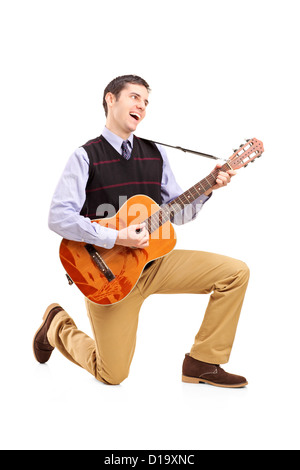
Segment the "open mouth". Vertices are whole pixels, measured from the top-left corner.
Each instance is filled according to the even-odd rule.
[[[138,113],[133,112],[131,113],[130,114],[131,118],[132,117],[137,121],[139,121],[141,117]]]

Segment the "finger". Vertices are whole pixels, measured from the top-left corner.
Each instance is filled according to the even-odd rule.
[[[142,242],[144,243],[148,243],[149,241],[149,233],[146,231],[143,238],[142,237]]]
[[[143,227],[142,231],[137,234],[137,242],[139,246],[141,246],[148,242],[149,238],[149,234],[145,227],[144,229]]]
[[[217,184],[222,185],[227,185],[230,180],[230,178],[222,176],[223,175],[218,175],[218,178],[216,180]]]
[[[145,230],[146,224],[144,223],[140,223],[142,224],[137,224],[132,226],[132,227],[135,231],[137,234],[141,234]]]
[[[144,221],[143,223],[132,225],[132,227],[136,230],[141,230],[146,227],[146,223]]]
[[[220,176],[224,178],[227,178],[229,176],[227,172],[221,172],[223,171],[219,172],[218,177]]]
[[[219,163],[215,165],[217,166],[213,169],[216,170],[222,167],[222,165],[223,164]]]
[[[144,227],[141,229],[140,236],[141,234],[141,238],[149,238],[149,234],[147,229]]]
[[[144,239],[143,237],[143,239],[139,241],[138,246],[138,247],[142,248],[148,246],[149,246],[149,239],[145,237]]]

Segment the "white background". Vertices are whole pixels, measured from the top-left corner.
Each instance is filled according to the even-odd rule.
[[[299,108],[299,43],[298,2],[293,0],[211,1],[107,1],[85,0],[17,1],[1,2],[1,183],[2,223],[0,357],[1,430],[0,445],[4,449],[299,449],[299,289],[298,160]],[[98,382],[85,371],[70,363],[55,350],[48,365],[40,366],[33,358],[31,342],[46,307],[51,302],[60,302],[82,330],[91,334],[82,296],[75,286],[68,286],[58,258],[59,237],[47,229],[49,203],[59,177],[70,154],[79,146],[100,134],[105,122],[101,103],[103,90],[112,77],[130,72],[146,78],[152,89],[147,119],[139,126],[138,135],[226,157],[247,138],[256,137],[264,142],[265,150],[263,157],[239,172],[228,187],[215,193],[195,222],[177,229],[178,247],[217,252],[244,260],[251,268],[251,278],[228,371],[246,376],[250,385],[241,391],[181,383],[181,367],[184,354],[189,351],[202,320],[208,296],[154,296],[146,301],[141,312],[136,352],[129,377],[121,386],[109,387]],[[185,190],[208,174],[215,163],[197,156],[169,150],[168,155],[179,183]]]

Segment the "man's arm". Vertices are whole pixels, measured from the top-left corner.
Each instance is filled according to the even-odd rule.
[[[186,206],[183,210],[175,215],[172,222],[178,225],[183,224],[195,219],[205,203],[211,196],[213,191],[222,187],[224,187],[231,181],[231,177],[236,174],[236,170],[230,170],[227,172],[220,172],[216,180],[216,184],[209,190],[190,204]],[[162,194],[163,204],[166,204],[182,194],[184,190],[179,186],[171,169],[165,149],[161,145],[157,144],[157,146],[162,156],[163,160]],[[216,164],[216,169],[220,168],[223,164]]]
[[[48,222],[49,228],[64,238],[80,242],[84,242],[109,249],[113,247],[118,234],[117,230],[104,227],[88,218],[81,216],[80,212],[86,199],[85,190],[89,175],[89,160],[84,148],[78,148],[71,156],[67,164],[56,188],[51,204]]]

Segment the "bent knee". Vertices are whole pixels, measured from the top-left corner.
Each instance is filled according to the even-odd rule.
[[[103,371],[99,371],[96,376],[96,379],[100,381],[109,385],[119,385],[128,377],[129,373],[129,371],[117,371],[108,373]]]
[[[245,262],[238,260],[237,261],[237,270],[239,277],[243,279],[248,281],[250,276],[250,270],[248,266]]]

